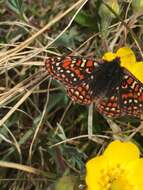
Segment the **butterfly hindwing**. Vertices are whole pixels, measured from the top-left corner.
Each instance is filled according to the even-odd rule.
[[[91,90],[90,92],[88,81],[85,81],[83,82],[72,88],[73,87],[69,87],[67,88],[67,92],[69,96],[70,98],[71,96],[72,101],[75,102],[80,103],[78,104],[83,104],[88,105],[92,103],[93,101],[93,95]]]
[[[99,112],[108,117],[117,117],[121,116],[121,110],[119,94],[119,89],[117,86],[114,90],[114,93],[110,93],[110,96],[107,98],[100,98],[98,102],[97,101],[97,105],[96,102],[95,102],[97,109]]]
[[[113,117],[130,116],[140,117],[143,109],[143,86],[132,74],[125,70],[124,69],[124,74],[119,87],[116,87],[116,88],[112,96],[111,96],[107,99],[101,99],[100,103],[97,106],[98,111],[104,115],[108,116],[109,117]]]
[[[122,109],[123,113],[130,115],[131,115],[135,116],[140,117],[143,109],[143,84],[139,81],[133,76],[129,72],[125,71],[124,80],[123,78],[121,86],[122,92],[121,91],[122,105]]]

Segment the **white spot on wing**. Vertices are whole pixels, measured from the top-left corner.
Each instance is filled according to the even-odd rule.
[[[82,99],[83,99],[83,96],[80,95],[79,98]]]
[[[78,97],[79,95],[79,91],[75,91],[75,93]]]
[[[59,66],[60,64],[60,62],[58,62],[54,65]]]
[[[74,73],[71,73],[70,76],[73,77],[74,77]]]
[[[82,59],[82,62],[81,67],[84,67],[87,60],[86,59]]]
[[[73,81],[77,81],[77,78],[73,78]]]

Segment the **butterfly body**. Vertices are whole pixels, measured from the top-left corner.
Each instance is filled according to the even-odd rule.
[[[59,81],[64,85],[67,90],[67,92],[71,99],[75,102],[88,105],[94,102],[99,112],[109,117],[120,117],[125,115],[129,115],[133,116],[140,117],[141,113],[143,109],[143,84],[139,81],[126,69],[120,66],[120,60],[121,59],[117,58],[111,61],[107,61],[103,60],[101,61],[97,61],[93,58],[79,57],[70,56],[68,57],[63,57],[47,58],[45,62],[46,69],[51,76],[55,79]]]

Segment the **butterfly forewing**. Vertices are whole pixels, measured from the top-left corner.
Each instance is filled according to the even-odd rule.
[[[98,64],[94,59],[90,58],[75,57],[69,56],[69,57],[62,58],[64,57],[47,58],[45,62],[45,65],[48,72],[52,77],[62,82],[66,87],[69,86],[73,87],[85,80],[85,78],[88,78],[93,70],[98,66]]]

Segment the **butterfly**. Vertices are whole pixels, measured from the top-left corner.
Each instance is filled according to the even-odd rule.
[[[45,61],[45,65],[46,69],[51,76],[55,79],[61,82],[65,87],[70,98],[75,102],[81,104],[88,105],[94,102],[98,112],[108,117],[116,118],[124,116],[134,116],[140,118],[143,110],[143,84],[130,72],[125,68],[120,66],[120,58],[116,58],[111,61],[107,61],[103,59],[98,61],[94,58],[88,57],[69,56],[65,57],[48,57]]]

